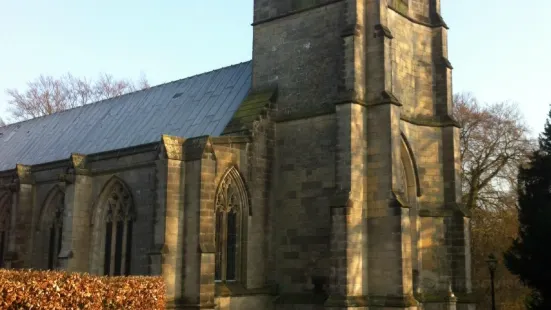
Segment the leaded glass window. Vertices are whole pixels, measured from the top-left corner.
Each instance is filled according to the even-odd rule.
[[[61,249],[63,226],[64,197],[61,193],[55,201],[55,209],[54,213],[52,217],[53,218],[49,226],[49,230],[48,259],[48,269],[52,270],[56,268],[58,264],[58,256]]]
[[[107,213],[105,222],[104,274],[116,276],[130,274],[131,255],[133,220],[133,203],[130,193],[122,183],[117,181],[113,186],[106,202]]]
[[[241,252],[241,244],[243,227],[243,223],[242,219],[247,209],[247,198],[242,179],[236,170],[233,167],[226,175],[221,182],[216,193],[215,210],[215,230],[216,249],[215,272],[215,280],[220,281],[235,281],[239,279]]]

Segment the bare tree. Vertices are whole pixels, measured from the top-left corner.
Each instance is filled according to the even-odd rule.
[[[461,155],[463,175],[462,183],[464,196],[463,201],[470,210],[482,206],[489,208],[499,208],[516,188],[516,177],[518,165],[522,163],[533,146],[533,142],[529,137],[529,131],[520,112],[515,104],[507,102],[484,105],[479,104],[476,98],[469,93],[454,95],[454,115],[462,126],[460,135],[461,145]]]
[[[6,125],[2,118],[0,118],[0,127],[5,126]]]
[[[98,79],[94,81],[89,79],[76,77],[68,73],[60,78],[42,75],[32,81],[28,82],[26,91],[21,92],[16,89],[7,89],[5,93],[9,96],[8,103],[13,117],[17,120],[23,120],[51,114],[57,112],[125,94],[131,92],[150,87],[144,75],[136,82],[126,79],[115,79],[112,75],[106,74],[101,74]]]
[[[472,212],[471,223],[472,260],[474,291],[478,298],[479,308],[486,309],[490,307],[488,275],[486,259],[491,252],[499,257],[509,247],[518,230],[517,209],[516,178],[518,171],[517,167],[523,162],[534,144],[529,138],[529,132],[524,123],[523,117],[515,105],[507,102],[487,105],[481,105],[474,96],[468,93],[454,95],[454,114],[462,126],[460,134],[461,145],[463,201]],[[525,309],[524,300],[529,293],[528,289],[522,286],[518,278],[511,273],[500,263],[496,275],[496,300],[500,309]]]

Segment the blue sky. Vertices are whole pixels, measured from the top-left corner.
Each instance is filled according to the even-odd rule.
[[[41,74],[59,76],[69,71],[78,76],[96,77],[99,72],[110,73],[117,77],[138,78],[143,72],[152,85],[163,83],[251,59],[253,0],[151,1],[136,0],[96,1],[40,0],[0,0],[0,117],[8,118],[6,88],[24,88],[26,83]],[[551,19],[547,16],[551,9],[551,0],[520,1],[516,0],[442,0],[443,16],[450,28],[449,36],[450,60],[454,66],[453,81],[454,92],[470,91],[483,102],[516,101],[535,133],[542,130],[551,100],[551,96],[543,91],[548,87],[551,62],[548,57],[551,53]]]

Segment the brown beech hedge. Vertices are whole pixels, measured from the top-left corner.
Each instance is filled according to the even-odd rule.
[[[55,271],[11,270],[0,269],[0,309],[141,309],[165,309],[165,286],[161,277],[146,277],[142,276],[116,277],[93,276],[88,274],[59,272]]]

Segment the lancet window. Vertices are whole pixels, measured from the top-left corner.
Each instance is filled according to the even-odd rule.
[[[56,200],[54,200],[55,208],[51,216],[51,220],[49,224],[49,230],[48,259],[48,269],[52,270],[58,266],[58,256],[61,249],[63,226],[64,199],[63,194],[58,194]]]
[[[216,193],[215,206],[215,230],[216,249],[215,272],[215,280],[220,281],[234,281],[239,279],[241,252],[242,247],[241,242],[243,236],[243,219],[244,215],[248,209],[248,200],[242,179],[236,170],[233,167],[226,175],[221,182]]]
[[[133,213],[133,203],[131,195],[127,188],[121,182],[117,181],[113,185],[106,202],[107,213],[105,220],[104,274],[116,276],[121,275],[129,275],[130,273],[132,234],[134,216]]]

